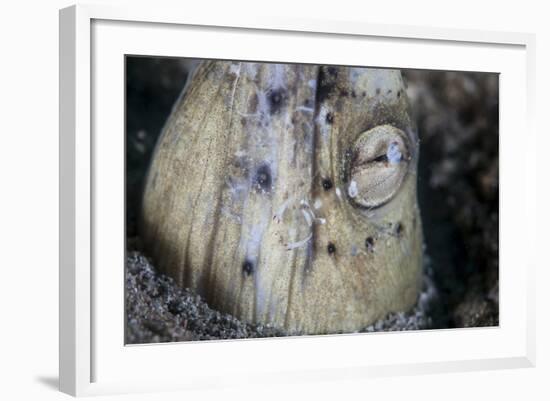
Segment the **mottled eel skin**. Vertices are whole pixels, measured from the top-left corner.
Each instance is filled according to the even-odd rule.
[[[200,65],[169,118],[157,145],[146,183],[140,229],[146,248],[160,269],[174,278],[179,285],[193,289],[206,298],[211,306],[250,322],[269,323],[295,333],[321,334],[358,331],[391,311],[405,311],[415,303],[419,291],[422,261],[422,230],[416,195],[416,173],[419,143],[410,116],[408,102],[400,72],[392,70],[306,65],[208,61]]]

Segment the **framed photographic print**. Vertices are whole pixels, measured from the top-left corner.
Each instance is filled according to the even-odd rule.
[[[516,145],[518,136],[529,144],[533,89],[533,37],[529,35],[284,19],[237,19],[138,9],[116,9],[100,6],[73,6],[60,12],[60,181],[61,185],[60,332],[60,390],[75,395],[199,388],[269,381],[317,380],[397,374],[531,366],[534,362],[534,299],[528,237],[513,234],[527,231],[534,183],[531,172],[532,147]]]

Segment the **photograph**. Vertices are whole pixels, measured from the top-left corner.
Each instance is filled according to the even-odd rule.
[[[276,61],[227,60],[125,55],[125,292],[125,345],[191,341],[350,334],[411,330],[461,329],[499,326],[499,73],[428,70],[375,66],[301,64]]]

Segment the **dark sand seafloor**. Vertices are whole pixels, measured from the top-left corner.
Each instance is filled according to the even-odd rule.
[[[497,74],[402,70],[420,137],[420,159],[418,175],[418,195],[423,224],[425,245],[423,286],[416,305],[412,310],[401,313],[393,313],[361,331],[368,332],[379,331],[494,326],[499,324],[498,247],[499,198],[498,183],[498,78]],[[172,279],[157,272],[152,262],[142,250],[136,228],[144,177],[158,135],[184,85],[191,62],[178,59],[128,57],[127,62],[127,179],[126,183],[127,201],[126,315],[126,344],[194,340],[270,337],[299,334],[285,332],[268,325],[254,325],[243,322],[230,315],[211,309],[201,297],[177,286]]]

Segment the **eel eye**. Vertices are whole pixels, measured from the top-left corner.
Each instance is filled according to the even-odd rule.
[[[411,158],[406,134],[401,130],[390,125],[380,125],[362,133],[355,142],[352,149],[347,192],[354,203],[367,208],[373,208],[383,205],[395,196],[402,184],[407,172]]]

